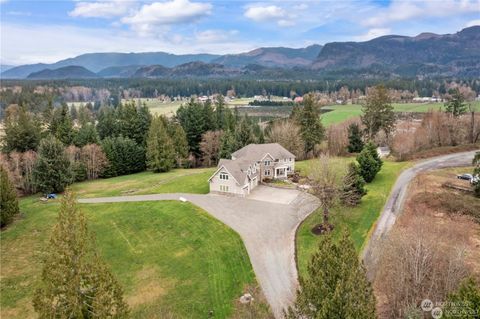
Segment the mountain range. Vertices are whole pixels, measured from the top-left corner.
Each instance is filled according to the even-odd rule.
[[[1,77],[5,79],[44,79],[87,78],[141,77],[158,78],[181,77],[223,77],[254,76],[264,78],[314,78],[324,76],[361,76],[412,77],[455,76],[476,78],[480,77],[480,26],[475,26],[461,30],[454,34],[445,34],[423,33],[413,37],[394,35],[383,36],[364,42],[333,42],[322,45],[313,45],[303,48],[269,47],[256,49],[245,53],[221,55],[209,54],[194,54],[178,55],[162,52],[138,53],[90,53],[48,64],[36,64],[24,65],[2,70]]]

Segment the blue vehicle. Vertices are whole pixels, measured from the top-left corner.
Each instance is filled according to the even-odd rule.
[[[46,197],[48,199],[56,199],[57,197],[57,195],[53,193],[49,193],[51,194],[47,194]]]

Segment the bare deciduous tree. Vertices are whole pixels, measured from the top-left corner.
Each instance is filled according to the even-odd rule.
[[[402,318],[412,309],[417,308],[421,301],[427,298],[431,300],[444,301],[449,292],[455,289],[458,285],[468,274],[464,259],[464,249],[455,245],[440,245],[437,238],[441,237],[448,241],[448,236],[459,236],[455,232],[445,227],[440,230],[432,228],[428,220],[421,217],[415,217],[415,221],[412,221],[413,227],[409,228],[400,228],[393,230],[386,242],[382,245],[378,267],[379,270],[375,279],[375,284],[379,291],[385,295],[389,302],[385,317],[392,318]]]
[[[312,188],[314,195],[318,197],[321,203],[320,203],[323,213],[323,225],[325,230],[330,230],[333,228],[329,221],[330,209],[338,198],[339,192],[339,176],[337,172],[331,164],[330,156],[322,154],[313,166],[309,177],[313,182]]]
[[[89,144],[81,148],[81,160],[84,164],[86,169],[87,179],[96,179],[103,171],[108,164],[108,161],[105,154],[102,150],[101,147],[95,144]]]
[[[300,128],[294,121],[290,120],[279,120],[272,125],[267,132],[266,139],[269,143],[278,143],[287,149],[295,155],[297,159],[303,159],[305,146],[302,139],[301,134]]]
[[[202,136],[202,140],[200,143],[200,149],[203,155],[204,166],[210,167],[217,164],[219,159],[219,155],[221,144],[221,138],[223,134],[223,131],[206,131]]]

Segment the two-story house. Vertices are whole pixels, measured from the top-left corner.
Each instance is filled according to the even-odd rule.
[[[231,159],[221,159],[214,174],[209,178],[210,188],[210,192],[217,193],[231,194],[238,196],[246,196],[261,182],[266,179],[285,179],[294,172],[295,164],[295,156],[278,143],[271,143],[269,144],[250,144],[237,151],[232,154]]]

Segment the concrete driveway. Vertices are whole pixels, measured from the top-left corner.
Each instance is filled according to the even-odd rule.
[[[288,205],[294,201],[298,195],[298,191],[293,189],[286,189],[276,188],[260,185],[259,185],[251,191],[247,198],[253,200],[265,201],[268,202]]]
[[[295,260],[295,233],[299,223],[318,207],[319,203],[315,197],[296,190],[288,190],[258,186],[248,198],[241,198],[210,194],[205,195],[191,194],[164,194],[125,196],[102,198],[79,199],[79,203],[95,203],[170,200],[178,200],[180,196],[200,207],[236,231],[241,237],[245,245],[258,281],[267,299],[276,318],[282,318],[282,310],[293,302],[298,284]]]

